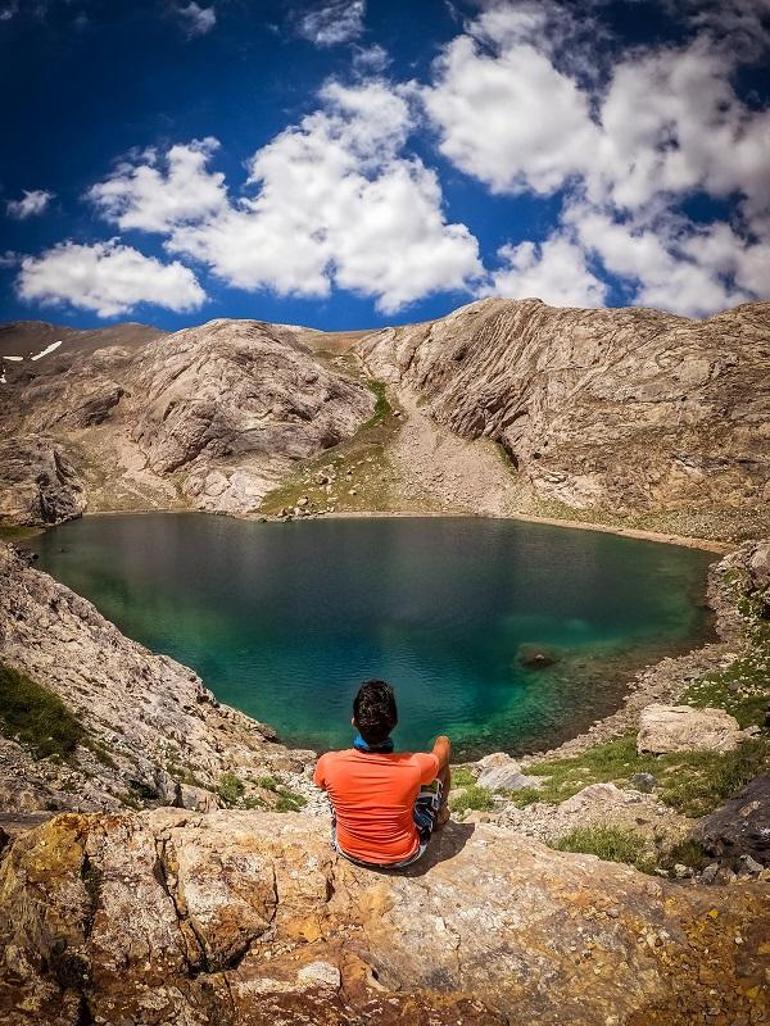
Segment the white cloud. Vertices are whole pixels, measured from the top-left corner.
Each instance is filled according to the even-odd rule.
[[[103,215],[124,230],[135,229],[158,232],[167,231],[177,226],[204,218],[224,208],[227,202],[223,174],[206,172],[206,164],[220,144],[211,137],[184,145],[172,146],[162,158],[152,149],[144,151],[139,158],[141,162],[122,161],[108,179],[92,187],[87,194]]]
[[[173,147],[164,163],[151,153],[141,164],[123,165],[109,180],[94,187],[90,194],[101,209],[122,227],[164,232],[168,251],[204,262],[224,282],[245,289],[269,288],[283,295],[326,296],[334,285],[376,298],[379,308],[389,313],[434,291],[467,289],[482,273],[476,241],[464,224],[448,224],[443,216],[441,191],[437,176],[418,159],[401,153],[414,123],[406,99],[384,83],[370,81],[351,88],[332,81],[321,90],[321,107],[275,137],[251,157],[247,187],[255,193],[234,202],[227,201],[223,179],[205,169],[214,144]]]
[[[54,197],[54,193],[43,190],[24,190],[21,199],[8,201],[6,205],[7,212],[10,216],[20,220],[43,214]]]
[[[597,278],[587,266],[585,254],[581,247],[564,235],[555,234],[544,242],[537,244],[527,241],[515,246],[508,244],[498,249],[498,257],[507,265],[491,274],[491,284],[479,290],[479,296],[495,295],[515,299],[533,297],[555,306],[599,307],[603,305],[608,291],[606,284]]]
[[[356,47],[353,57],[353,67],[360,75],[377,75],[385,71],[391,60],[386,50],[378,44],[374,44],[368,47]]]
[[[571,8],[551,2],[491,0],[444,49],[433,69],[432,83],[416,90],[438,135],[441,152],[459,168],[498,193],[553,194],[563,189],[570,198],[551,238],[540,246],[527,242],[504,246],[499,253],[505,264],[480,291],[516,295],[535,292],[558,300],[569,262],[574,274],[575,290],[591,306],[606,294],[595,274],[605,272],[623,281],[635,301],[687,314],[705,314],[740,301],[770,294],[766,252],[770,237],[770,110],[748,106],[734,91],[734,73],[742,60],[754,60],[770,38],[767,29],[770,0],[684,1],[675,12],[697,30],[688,42],[621,53],[597,75],[589,67],[597,48]],[[734,224],[698,225],[681,214],[680,201],[700,192],[737,203]],[[590,15],[597,5],[586,4],[588,29],[600,31]]]
[[[769,248],[763,243],[750,244],[741,239],[724,223],[704,228],[677,216],[662,214],[654,223],[617,220],[611,212],[598,210],[585,204],[574,204],[565,215],[574,226],[582,248],[600,258],[608,271],[636,285],[635,302],[691,316],[705,316],[753,298],[767,290],[767,277],[762,286],[762,271],[768,267]]]
[[[200,308],[206,297],[192,271],[177,262],[164,264],[114,240],[84,246],[70,241],[59,244],[43,253],[40,257],[24,257],[16,284],[19,299],[47,304],[68,304],[83,309],[95,311],[100,317],[111,317],[128,312],[141,303],[149,303],[179,312]]]
[[[186,33],[189,38],[206,34],[214,28],[217,20],[215,6],[205,8],[192,0],[185,6],[176,7],[176,12],[181,20]]]
[[[528,43],[520,43],[507,18],[504,26],[494,23],[506,42],[493,54],[473,36],[464,33],[451,42],[435,65],[435,84],[421,93],[429,116],[439,131],[441,152],[462,170],[488,184],[494,192],[523,192],[550,193],[561,187],[570,176],[585,172],[598,143],[598,129],[590,119],[588,99],[572,79],[555,68],[549,57]],[[487,17],[502,14],[495,8]],[[487,19],[484,37],[490,31]]]
[[[363,21],[366,5],[364,0],[332,0],[334,1],[316,5],[314,9],[300,16],[296,23],[296,32],[319,47],[328,47],[351,41],[363,33]]]

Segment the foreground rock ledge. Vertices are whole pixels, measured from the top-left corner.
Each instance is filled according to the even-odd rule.
[[[0,1020],[7,1024],[221,1024],[227,1026],[274,1024],[557,1024],[615,1026],[760,1023],[770,1011],[765,977],[770,961],[767,890],[751,884],[708,890],[649,878],[630,868],[552,851],[526,838],[490,825],[449,824],[425,864],[402,875],[370,873],[332,857],[325,823],[296,815],[225,811],[204,814],[164,809],[132,814],[62,814],[7,846],[0,871]]]

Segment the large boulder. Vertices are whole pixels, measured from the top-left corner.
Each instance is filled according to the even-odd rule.
[[[489,755],[480,760],[478,764],[481,770],[477,780],[478,785],[492,791],[503,790],[513,791],[531,787],[540,788],[543,783],[542,778],[529,776],[522,773],[520,764],[508,755],[500,752]]]
[[[84,1023],[204,1026],[364,1026],[375,1022],[384,1026],[521,1026],[535,1022],[542,1026],[690,1026],[699,1022],[759,1023],[770,1010],[763,974],[770,967],[765,930],[770,901],[767,889],[753,883],[730,889],[684,888],[590,856],[562,854],[499,827],[450,824],[433,841],[426,860],[399,874],[370,872],[338,859],[329,848],[326,822],[301,816],[229,811],[200,815],[179,809],[137,814],[59,816],[7,845],[0,870],[0,1020],[7,1026],[77,1026]]]
[[[741,741],[741,733],[738,721],[724,710],[711,708],[698,709],[688,706],[675,706],[654,703],[641,710],[636,749],[641,753],[659,754],[695,750],[708,750],[722,752],[734,750]]]
[[[770,774],[755,778],[736,796],[730,799],[720,808],[704,819],[699,826],[698,835],[707,851],[714,856],[734,861],[743,856],[749,856],[761,865],[770,866]]]

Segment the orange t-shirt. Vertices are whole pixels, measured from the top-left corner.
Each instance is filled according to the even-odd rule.
[[[385,865],[402,861],[415,853],[419,846],[419,836],[413,820],[413,807],[421,786],[435,781],[439,768],[439,758],[431,753],[371,753],[351,749],[323,754],[318,761],[313,777],[314,783],[328,793],[335,811],[338,844],[345,853],[362,861]]]

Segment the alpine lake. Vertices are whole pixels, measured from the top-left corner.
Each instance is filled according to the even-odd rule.
[[[195,669],[217,698],[274,727],[283,743],[322,750],[351,744],[351,700],[361,680],[380,677],[395,685],[401,718],[394,738],[399,749],[425,748],[439,732],[451,735],[458,761],[502,749],[515,754],[553,746],[618,708],[633,672],[663,656],[690,650],[711,635],[711,618],[704,604],[706,572],[713,553],[604,533],[504,520],[438,517],[344,518],[267,524],[202,514],[93,515],[52,529],[29,542],[39,556],[39,566],[88,599],[128,636]]]

